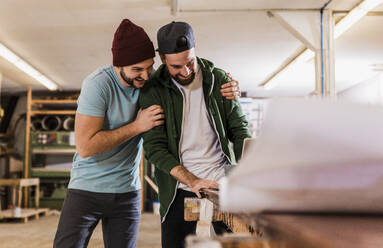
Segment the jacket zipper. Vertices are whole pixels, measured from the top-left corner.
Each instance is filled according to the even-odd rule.
[[[213,126],[218,138],[218,142],[219,141],[222,152],[230,163],[230,164],[232,163],[231,159],[227,156],[223,149],[223,148],[220,138],[219,134],[217,130],[215,120],[211,113],[211,111],[208,111],[209,115],[210,113],[210,117],[212,120]],[[214,87],[214,74],[212,74],[212,84],[209,94],[209,98],[211,94]],[[209,102],[210,104],[210,99]]]
[[[183,98],[183,104],[182,117],[181,132],[180,141],[178,145],[178,154],[180,163],[182,163],[181,157],[180,154],[180,150],[181,140],[183,137],[183,125],[182,125],[184,122],[184,115],[185,101],[185,97],[182,91],[177,87],[178,90],[180,91]],[[172,200],[169,205],[167,210],[161,222],[164,222],[170,208],[172,204],[173,203],[176,196],[176,192],[179,185],[179,182],[178,179],[175,188],[175,189]]]

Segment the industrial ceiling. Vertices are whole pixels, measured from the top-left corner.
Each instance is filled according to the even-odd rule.
[[[123,18],[129,18],[145,29],[156,46],[156,31],[162,26],[173,20],[185,21],[191,24],[195,31],[197,55],[212,60],[216,66],[229,72],[240,81],[241,88],[252,96],[295,95],[308,95],[315,87],[314,62],[310,61],[300,66],[292,66],[278,77],[278,86],[269,91],[257,86],[280,66],[302,43],[272,18],[267,15],[266,11],[272,9],[296,11],[297,16],[303,10],[318,11],[329,0],[236,0],[180,0],[176,1],[156,0],[83,0],[79,1],[71,0],[64,1],[40,0],[27,1],[17,0],[2,0],[0,10],[0,42],[43,74],[58,84],[61,90],[80,89],[82,80],[97,68],[111,63],[111,45],[115,29]],[[383,25],[382,4],[372,11],[376,14],[370,14],[364,17],[335,41],[335,85],[338,92],[376,76],[380,73],[379,69],[383,67]],[[3,75],[2,92],[24,91],[28,85],[36,89],[44,89],[36,81],[0,57],[0,71]],[[336,18],[341,17],[342,13],[346,13],[358,4],[361,0],[333,0],[327,7],[335,11]],[[175,2],[178,3],[178,11],[171,13]],[[160,65],[157,57],[155,67]]]

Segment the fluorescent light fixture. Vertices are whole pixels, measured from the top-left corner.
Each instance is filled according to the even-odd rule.
[[[340,36],[370,11],[377,7],[379,5],[383,3],[383,0],[365,0],[358,5],[354,8],[334,26],[334,39],[336,39]],[[278,72],[278,74],[269,79],[269,81],[265,83],[263,87],[266,89],[271,89],[278,85],[276,82],[272,83],[275,79],[280,74],[287,68],[291,65],[295,63],[300,63],[310,61],[316,54],[309,49],[306,49],[299,55],[287,66],[282,70]]]
[[[56,90],[58,89],[58,85],[53,82],[34,68],[19,57],[10,50],[0,43],[0,56],[4,58],[10,62],[30,76],[36,80],[44,86],[50,90]]]

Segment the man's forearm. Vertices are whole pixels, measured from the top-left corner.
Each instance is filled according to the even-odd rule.
[[[113,130],[101,130],[95,133],[95,135],[90,138],[88,143],[83,147],[82,151],[78,151],[81,157],[87,157],[102,153],[108,151],[129,140],[137,135],[141,133],[137,127],[136,128],[135,121],[129,124]]]
[[[181,165],[177,165],[170,171],[170,175],[174,177],[175,179],[191,188],[194,181],[198,179],[198,177],[197,177],[186,169],[186,168]]]

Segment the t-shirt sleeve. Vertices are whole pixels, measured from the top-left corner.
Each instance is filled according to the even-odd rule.
[[[77,102],[78,105],[77,110],[78,113],[85,115],[97,117],[104,117],[107,109],[107,97],[102,87],[104,82],[97,82],[99,81],[85,79],[82,86],[80,95]]]

